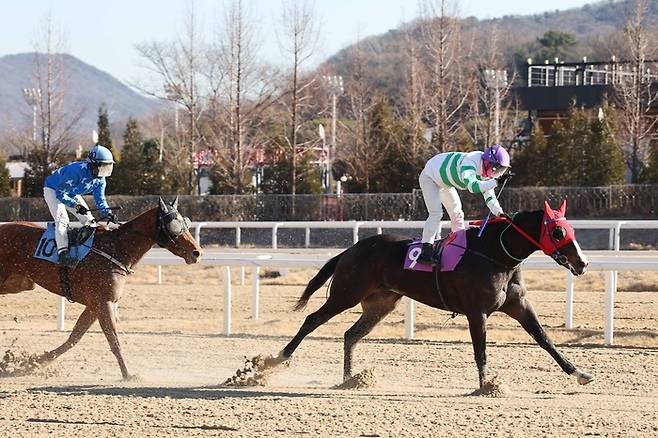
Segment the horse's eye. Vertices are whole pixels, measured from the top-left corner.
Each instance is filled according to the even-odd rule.
[[[552,238],[556,241],[560,241],[564,239],[566,236],[566,232],[564,228],[558,226],[553,229],[551,235],[552,233]]]

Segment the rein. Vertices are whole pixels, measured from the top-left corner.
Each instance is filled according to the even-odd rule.
[[[567,257],[562,254],[556,244],[553,248],[543,245],[531,236],[524,230],[513,222],[515,214],[510,218],[503,216],[502,219],[508,222],[508,226],[502,231],[499,237],[499,241],[502,248],[508,257],[520,263],[524,261],[527,257],[521,259],[513,256],[505,246],[502,240],[503,235],[511,226],[527,240],[550,257],[560,264],[567,265],[571,270],[572,266]],[[540,231],[540,237],[546,230],[545,225],[565,219],[564,217],[558,217],[546,221],[545,216],[542,220],[542,227]]]

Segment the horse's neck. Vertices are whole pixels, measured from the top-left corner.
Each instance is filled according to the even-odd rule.
[[[509,250],[514,251],[515,257],[522,258],[526,258],[539,249],[535,244],[512,227],[506,231],[502,241],[509,246]],[[540,238],[541,222],[543,218],[543,212],[539,209],[538,211],[518,213],[514,219],[514,223],[537,242],[539,242]]]
[[[125,223],[117,230],[118,236],[117,254],[121,257],[122,261],[130,266],[132,266],[139,262],[144,255],[151,249],[156,240],[157,232],[157,215],[158,209],[154,208]]]

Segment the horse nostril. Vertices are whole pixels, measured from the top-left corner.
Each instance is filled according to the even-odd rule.
[[[192,253],[192,254],[195,258],[199,258],[200,254],[200,251],[194,250]]]

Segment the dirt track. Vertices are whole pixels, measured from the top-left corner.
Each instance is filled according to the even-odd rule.
[[[597,435],[656,436],[658,432],[658,295],[647,291],[658,285],[658,276],[630,274],[619,279],[621,288],[637,290],[617,294],[615,348],[602,347],[603,282],[595,273],[576,283],[575,331],[562,329],[564,309],[563,274],[534,272],[527,280],[533,291],[531,297],[543,323],[563,352],[583,370],[593,372],[597,380],[584,388],[567,375],[509,318],[497,315],[490,319],[488,357],[490,370],[498,376],[504,394],[496,398],[469,396],[478,384],[464,317],[446,322],[448,314],[420,306],[417,318],[417,341],[403,342],[402,308],[388,318],[355,351],[355,370],[372,369],[377,381],[373,387],[359,391],[329,389],[342,380],[342,334],[357,317],[358,310],[347,312],[319,329],[301,345],[290,366],[276,370],[265,388],[224,388],[217,386],[240,367],[245,356],[276,353],[298,329],[305,314],[288,311],[311,272],[302,272],[264,282],[260,321],[249,319],[249,286],[238,287],[233,307],[236,336],[229,338],[217,335],[221,327],[221,282],[216,268],[166,268],[164,286],[153,286],[154,271],[146,266],[132,281],[120,304],[121,338],[129,369],[141,379],[122,383],[118,367],[98,326],[45,373],[26,377],[0,379],[0,436],[356,436],[550,436]],[[23,349],[36,353],[63,343],[67,335],[55,331],[55,297],[43,292],[0,297],[0,349]],[[80,311],[79,306],[68,306],[69,329]],[[324,298],[324,289],[313,297],[308,308],[315,309]]]

